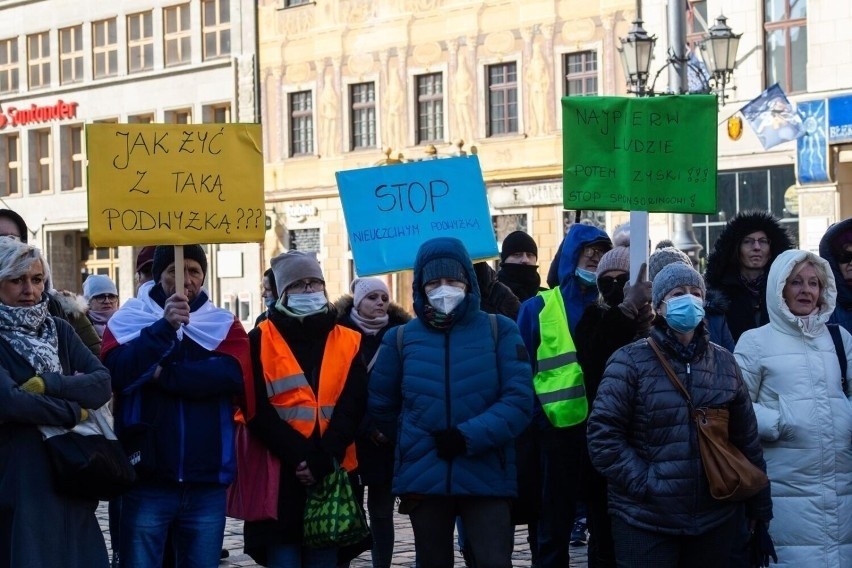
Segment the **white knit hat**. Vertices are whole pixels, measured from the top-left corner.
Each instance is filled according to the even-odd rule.
[[[117,288],[110,278],[104,275],[92,274],[87,277],[83,284],[83,294],[85,299],[89,301],[94,297],[103,294],[109,294],[118,295]]]
[[[375,291],[381,291],[390,296],[388,287],[382,279],[374,277],[366,277],[364,278],[357,278],[352,282],[351,287],[354,299],[352,303],[356,310],[364,297]]]

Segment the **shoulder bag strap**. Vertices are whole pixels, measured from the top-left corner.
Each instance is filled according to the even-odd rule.
[[[839,325],[835,323],[826,324],[833,341],[838,361],[840,366],[841,378],[841,384],[844,394],[846,393],[847,383],[847,367],[848,363],[843,343]]]
[[[675,372],[655,341],[649,337],[646,340],[653,350],[658,358],[662,366],[670,380],[675,387],[686,400],[689,406],[692,407],[692,403],[690,395],[677,376]]]

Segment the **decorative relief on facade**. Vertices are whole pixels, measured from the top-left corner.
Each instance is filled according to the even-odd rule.
[[[435,42],[431,42],[414,46],[412,55],[413,60],[417,65],[424,66],[432,65],[439,61],[442,55],[442,49],[439,43]]]
[[[550,120],[550,111],[551,105],[549,97],[550,75],[548,71],[548,62],[542,48],[541,42],[534,41],[532,47],[532,53],[527,72],[527,85],[529,89],[530,126],[529,133],[534,136],[540,136],[549,133],[551,129]]]
[[[385,106],[386,110],[385,119],[385,144],[393,148],[399,148],[403,146],[402,133],[402,122],[403,118],[405,97],[403,88],[398,71],[394,66],[389,66],[388,72],[387,86],[385,96]]]
[[[404,2],[406,11],[413,12],[423,12],[438,9],[441,5],[440,0],[405,0]]]
[[[296,35],[306,33],[313,29],[314,25],[314,10],[309,10],[300,9],[296,10],[287,10],[285,25],[287,35]]]
[[[320,94],[319,109],[321,136],[319,142],[321,146],[320,155],[326,157],[338,154],[337,142],[340,136],[338,129],[339,105],[339,98],[336,90],[334,72],[328,68],[324,74],[324,78]]]
[[[306,62],[292,64],[287,66],[285,75],[288,83],[301,83],[307,80],[310,75],[310,65]]]
[[[515,38],[513,32],[506,30],[508,31],[496,32],[492,33],[486,36],[484,43],[485,48],[493,54],[498,55],[502,55],[511,52],[515,49]]]
[[[562,28],[562,40],[567,43],[572,43],[588,41],[594,38],[596,29],[596,23],[591,19],[583,19],[565,22]]]
[[[354,75],[361,76],[372,71],[374,66],[374,59],[372,53],[358,53],[350,56],[347,61],[347,65],[349,73]]]
[[[455,77],[453,83],[453,93],[451,98],[453,102],[455,114],[455,129],[452,138],[461,138],[468,142],[472,141],[474,132],[474,118],[472,114],[474,102],[475,84],[473,80],[468,61],[468,50],[475,57],[474,48],[463,48],[459,47],[457,56]]]

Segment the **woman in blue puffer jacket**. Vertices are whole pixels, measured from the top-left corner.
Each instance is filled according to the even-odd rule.
[[[493,568],[511,568],[512,530],[509,499],[517,495],[513,442],[530,422],[533,404],[531,366],[516,324],[505,316],[490,316],[479,309],[480,297],[473,265],[462,242],[453,238],[436,238],[423,243],[418,252],[414,268],[413,290],[416,319],[386,334],[369,382],[368,410],[382,430],[397,439],[392,493],[401,497],[401,510],[410,513],[419,568],[453,567],[453,528],[456,515],[463,519],[472,553],[479,564]]]

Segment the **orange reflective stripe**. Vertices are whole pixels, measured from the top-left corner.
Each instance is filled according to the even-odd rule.
[[[324,434],[330,422],[336,403],[344,388],[352,362],[357,355],[361,339],[360,333],[336,324],[327,338],[319,375],[319,392],[315,395],[292,352],[276,328],[268,319],[257,326],[261,329],[260,357],[268,397],[279,416],[305,437],[310,438],[318,424],[320,435]],[[349,471],[353,471],[357,465],[353,443],[347,450],[342,466]]]

